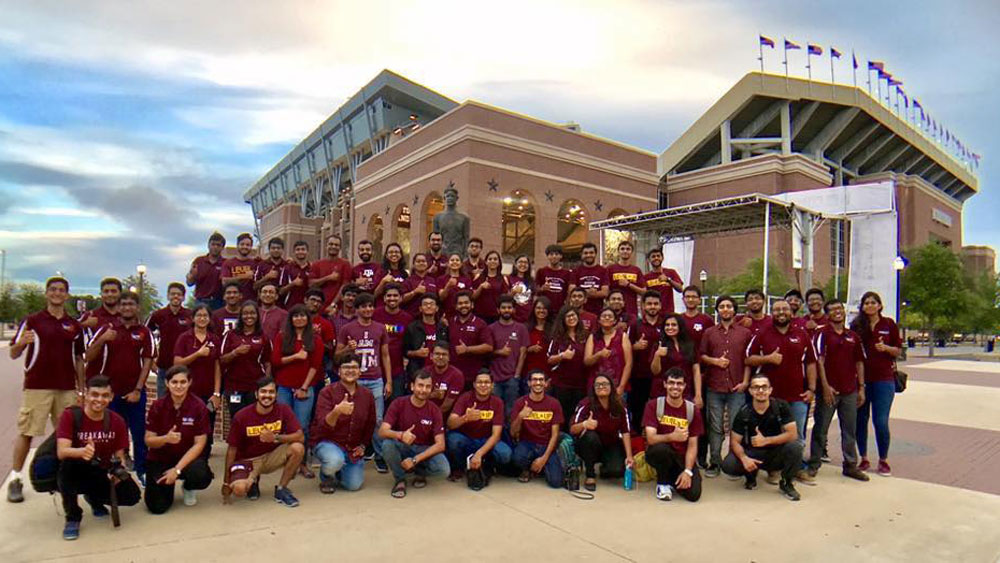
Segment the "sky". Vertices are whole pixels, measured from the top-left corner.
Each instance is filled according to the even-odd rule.
[[[963,243],[1000,246],[1000,196],[992,183],[1000,174],[998,89],[1000,85],[1000,3],[988,0],[959,2],[799,1],[508,0],[502,3],[455,1],[283,1],[65,2],[0,0],[0,248],[6,251],[6,280],[17,282],[40,281],[61,271],[79,293],[94,292],[101,277],[134,274],[137,263],[146,263],[149,278],[160,286],[182,278],[192,257],[204,252],[206,236],[217,228],[231,239],[254,226],[243,192],[360,87],[386,67],[459,101],[473,99],[555,122],[579,122],[585,131],[660,153],[747,72],[758,69],[757,34],[824,46],[824,58],[815,60],[814,78],[829,80],[829,45],[865,60],[881,60],[931,114],[983,158],[977,172],[981,191],[965,204]],[[805,54],[799,50],[790,54],[790,73],[805,76]],[[780,50],[765,53],[766,71],[783,72]],[[836,68],[838,81],[850,82],[849,54]]]

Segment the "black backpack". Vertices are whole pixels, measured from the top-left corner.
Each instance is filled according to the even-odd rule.
[[[37,493],[58,493],[58,474],[60,462],[57,453],[57,444],[56,431],[49,435],[36,450],[29,469],[29,476],[32,486]],[[84,413],[82,408],[78,406],[69,407],[73,415],[73,436],[82,424]],[[103,421],[105,434],[110,431],[111,417],[105,411]]]

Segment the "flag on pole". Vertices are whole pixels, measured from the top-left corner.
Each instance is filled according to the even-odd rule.
[[[832,59],[833,58],[840,59],[842,55],[843,54],[836,49],[837,48],[831,47],[830,46],[830,51]]]
[[[856,56],[852,50],[852,61],[853,69],[855,69],[855,70],[859,68],[858,62]]]
[[[884,73],[884,63],[879,61],[872,61],[868,60],[868,70],[877,70]]]
[[[921,120],[924,121],[925,119],[925,115],[922,106],[916,98],[913,99],[913,104],[914,108],[918,108],[920,111],[921,116]]]
[[[775,46],[774,40],[763,35],[759,35],[759,44],[762,46],[766,46],[772,48],[776,47]]]
[[[898,86],[903,84],[902,80],[898,80],[893,77],[887,73],[886,78],[887,76],[888,82],[888,86]]]
[[[821,46],[812,44],[807,44],[807,55],[814,55],[821,56],[823,51]]]
[[[784,41],[784,48],[786,51],[789,50],[796,50],[801,49],[801,46],[793,42],[786,39]]]

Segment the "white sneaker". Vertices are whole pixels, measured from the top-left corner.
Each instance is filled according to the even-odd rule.
[[[673,487],[670,485],[657,484],[655,490],[656,498],[662,501],[671,501],[673,494]]]
[[[183,502],[185,506],[193,506],[197,504],[197,498],[196,491],[193,490],[183,489]]]

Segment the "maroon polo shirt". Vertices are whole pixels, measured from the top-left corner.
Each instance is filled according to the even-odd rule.
[[[347,346],[349,339],[353,339],[357,345],[354,353],[360,357],[361,379],[366,380],[373,380],[382,379],[384,374],[384,367],[382,363],[381,348],[383,344],[387,344],[387,333],[385,327],[382,323],[372,321],[366,326],[355,320],[342,327],[338,332],[337,340],[339,346]]]
[[[436,277],[427,275],[423,276],[413,273],[403,282],[401,290],[403,296],[414,291],[414,289],[423,284],[425,290],[425,294],[432,294],[438,297],[438,289]],[[405,303],[401,303],[402,308],[415,319],[420,316],[420,302],[423,296],[418,294]]]
[[[356,385],[354,393],[349,393],[343,383],[339,381],[323,388],[318,394],[314,417],[309,431],[310,444],[314,446],[323,441],[331,442],[349,452],[358,446],[364,446],[371,442],[376,422],[375,400],[371,391],[360,385]],[[355,406],[351,415],[339,415],[332,427],[326,422],[326,416],[345,398]]]
[[[512,420],[519,415],[526,405],[533,410],[530,415],[522,420],[520,433],[518,441],[544,446],[548,445],[552,435],[551,430],[553,426],[559,427],[564,421],[564,416],[559,401],[549,395],[543,395],[542,399],[538,401],[533,400],[529,394],[518,398],[511,413]]]
[[[623,289],[625,297],[625,309],[631,316],[636,316],[638,312],[638,298],[640,294],[629,288],[620,286],[620,282],[624,281],[634,285],[644,286],[644,274],[637,266],[631,265],[622,265],[617,263],[607,267],[610,280],[610,287]]]
[[[265,260],[258,260],[255,267],[254,274],[254,282],[262,280],[272,271],[276,272],[275,276],[270,281],[280,288],[281,273],[288,263],[288,261],[281,259],[276,262],[269,257]]]
[[[509,344],[510,353],[507,357],[493,355],[489,362],[490,371],[495,383],[506,381],[514,377],[521,349],[528,346],[530,341],[527,328],[522,323],[512,322],[506,325],[498,321],[488,325],[486,330],[487,340],[493,347],[494,352],[501,350]]]
[[[787,331],[783,334],[768,322],[751,340],[747,348],[746,356],[755,355],[767,355],[778,349],[782,355],[782,363],[778,365],[768,363],[758,367],[759,371],[769,376],[773,388],[772,397],[779,398],[789,402],[802,402],[801,394],[805,391],[805,365],[816,362],[813,346],[805,331],[789,326]]]
[[[438,277],[447,272],[449,259],[447,254],[443,252],[438,256],[434,256],[428,251],[427,256],[429,260],[428,266],[430,271],[433,275]]]
[[[502,274],[491,277],[484,271],[476,279],[471,282],[471,287],[474,290],[479,289],[482,284],[488,282],[489,286],[482,289],[475,300],[474,307],[475,314],[480,317],[486,319],[494,319],[498,317],[498,301],[500,296],[509,292],[510,287]]]
[[[101,337],[109,330],[115,330],[115,338],[103,344],[100,354],[92,363],[97,367],[96,373],[88,374],[88,379],[99,374],[109,377],[113,394],[118,397],[127,394],[136,389],[142,369],[142,361],[153,358],[153,339],[148,327],[138,323],[127,328],[122,323],[113,327],[107,325],[95,332],[95,339]]]
[[[324,346],[334,343],[336,340],[336,331],[332,322],[319,314],[311,315],[311,321],[314,333],[320,336]]]
[[[581,265],[572,271],[572,284],[585,290],[591,289],[596,290],[600,290],[602,286],[610,286],[610,280],[607,268],[596,264],[592,266]],[[583,309],[597,316],[603,306],[604,298],[596,297],[592,298],[588,297]]]
[[[838,394],[850,394],[856,392],[858,388],[857,363],[865,361],[865,355],[860,336],[849,329],[845,329],[839,333],[833,327],[828,325],[818,331],[815,339],[816,355],[822,361],[827,381]]]
[[[222,268],[224,260],[221,256],[213,263],[209,255],[198,256],[192,263],[195,269],[194,280],[195,291],[194,296],[196,300],[205,301],[221,295],[222,291],[221,276],[222,278]]]
[[[403,396],[394,400],[387,409],[383,418],[383,422],[388,424],[393,431],[402,432],[412,428],[411,432],[415,435],[414,445],[423,446],[433,445],[436,436],[444,434],[443,418],[440,408],[431,401],[427,401],[419,408],[412,403],[412,396]]]
[[[462,417],[470,409],[480,410],[480,419],[464,423],[455,430],[472,439],[485,439],[490,436],[494,427],[502,427],[504,423],[504,404],[501,398],[491,394],[486,400],[479,400],[476,396],[475,391],[469,391],[462,394],[455,402],[451,413]]]
[[[654,323],[649,323],[643,315],[638,322],[629,331],[630,342],[633,344],[633,357],[632,378],[648,379],[652,377],[651,363],[659,343],[663,336],[662,328],[663,322],[662,317],[658,317]],[[647,346],[645,350],[636,350],[634,346],[644,335]]]
[[[647,289],[657,291],[661,297],[661,310],[663,314],[674,312],[674,288],[670,283],[669,279],[682,284],[681,278],[675,269],[667,268],[661,268],[660,271],[652,271],[643,275],[643,280]]]
[[[240,309],[234,312],[229,311],[225,306],[212,312],[211,319],[210,329],[216,336],[221,337],[228,331],[235,329],[241,315]]]
[[[401,374],[404,370],[403,337],[407,326],[413,321],[413,317],[407,312],[401,309],[392,314],[382,306],[374,311],[373,320],[383,324],[385,328],[393,375]]]
[[[750,318],[751,324],[749,328],[752,334],[756,334],[762,327],[771,323],[771,319],[770,315],[765,315],[759,319]],[[745,317],[750,315],[740,314],[734,318],[734,322],[741,323]]]
[[[551,367],[552,386],[567,389],[585,390],[588,377],[588,371],[584,365],[585,341],[581,342],[574,341],[564,337],[550,342],[547,354],[553,356],[561,353],[572,347],[575,352],[571,360],[561,359],[555,366]]]
[[[481,273],[486,271],[486,267],[485,260],[481,257],[476,264],[472,263],[468,257],[462,262],[461,269],[461,274],[466,276],[471,279],[475,279]]]
[[[203,401],[188,393],[179,408],[175,407],[172,397],[169,393],[151,404],[146,415],[146,429],[161,437],[173,429],[181,434],[181,441],[176,444],[165,444],[158,448],[148,448],[147,460],[167,464],[176,464],[193,445],[197,436],[207,435],[211,430],[209,413]]]
[[[174,351],[175,357],[187,357],[196,352],[207,342],[211,353],[207,356],[198,358],[188,365],[191,381],[190,392],[196,396],[203,399],[212,395],[214,391],[215,370],[221,350],[219,338],[209,331],[205,340],[198,340],[194,333],[194,328],[180,335],[176,341]]]
[[[99,460],[102,467],[109,467],[111,459],[117,451],[125,450],[129,447],[128,432],[125,421],[121,416],[107,408],[101,416],[110,416],[109,430],[105,431],[103,418],[96,420],[91,419],[84,411],[79,427],[74,429],[74,417],[72,409],[68,408],[61,413],[56,430],[56,438],[71,440],[71,447],[78,448],[85,447],[88,442],[93,442],[95,447],[95,454],[93,459]]]
[[[568,289],[572,279],[572,272],[568,269],[564,268],[556,269],[546,266],[538,270],[535,275],[535,282],[537,295],[544,296],[550,300],[552,313],[558,312],[562,307],[566,301],[568,293]],[[541,291],[541,287],[547,283],[549,284],[550,289],[546,291]]]
[[[81,316],[79,320],[82,323],[93,317],[97,319],[97,325],[85,329],[85,336],[88,344],[98,330],[105,326],[117,324],[120,320],[120,313],[116,312],[112,313],[102,304],[94,310],[88,311]]]
[[[301,285],[291,286],[285,294],[279,297],[279,301],[286,310],[296,305],[305,303],[305,295],[309,289],[309,273],[311,266],[308,261],[302,266],[293,261],[288,261],[282,269],[278,281],[279,287],[284,287],[291,283],[297,279],[301,279]]]
[[[153,332],[158,332],[158,345],[156,365],[161,369],[167,369],[173,365],[174,347],[176,341],[180,334],[190,329],[193,325],[192,311],[181,306],[176,313],[168,306],[153,312],[147,320],[146,326]]]
[[[223,387],[226,391],[248,392],[256,390],[256,381],[266,373],[265,366],[270,363],[272,354],[271,342],[263,333],[247,334],[233,330],[226,333],[222,340],[220,356],[228,354],[243,345],[249,346],[249,350],[245,353],[234,357],[230,362],[222,365]]]
[[[865,363],[865,383],[891,381],[895,380],[894,368],[895,360],[889,353],[880,352],[875,348],[875,344],[880,341],[887,346],[898,347],[902,345],[898,327],[890,317],[880,317],[874,328],[862,337],[865,355],[867,359]]]
[[[259,308],[261,329],[266,337],[273,339],[284,327],[286,323],[288,314],[287,311],[274,304],[270,309]]]
[[[693,416],[690,423],[687,418],[687,407],[683,403],[678,407],[673,407],[665,399],[664,404],[663,416],[657,419],[657,399],[653,398],[645,405],[642,422],[644,428],[651,427],[656,429],[656,435],[663,435],[669,434],[678,428],[688,430],[689,437],[704,436],[704,425],[699,408],[693,409]],[[685,442],[668,442],[678,454],[685,455],[689,443]]]
[[[572,423],[576,424],[586,421],[592,413],[597,425],[596,432],[602,444],[607,447],[622,443],[622,436],[629,436],[631,431],[628,413],[623,403],[623,414],[619,416],[612,416],[610,408],[603,408],[598,402],[595,408],[588,396],[580,401],[576,408]],[[588,433],[591,430],[583,430]]]
[[[715,358],[725,357],[730,360],[728,368],[722,368],[706,363],[702,363],[707,380],[708,388],[714,392],[725,393],[732,393],[732,388],[743,381],[745,351],[752,337],[750,330],[733,322],[728,330],[720,323],[707,329],[702,338],[699,352],[699,356],[704,355]]]
[[[257,412],[256,403],[246,406],[236,413],[231,422],[227,442],[231,446],[237,449],[236,460],[243,460],[253,459],[268,454],[282,445],[277,441],[269,443],[260,441],[259,435],[266,428],[276,435],[281,434],[292,434],[302,429],[294,413],[288,405],[275,402],[270,412],[263,414]]]
[[[462,392],[464,387],[465,379],[461,371],[452,365],[448,365],[443,372],[438,372],[436,366],[430,365],[430,367],[424,367],[431,373],[432,379],[433,391],[444,391],[444,396],[439,399],[432,398],[429,400],[433,402],[440,408],[447,398],[457,399]]]
[[[474,354],[468,353],[459,355],[454,347],[460,343],[470,346],[476,346],[487,342],[487,323],[474,314],[470,314],[469,318],[463,321],[457,315],[450,318],[448,326],[450,349],[450,363],[463,374],[465,382],[471,384],[479,371],[484,365],[484,361],[491,355],[487,354]]]
[[[443,313],[449,317],[456,314],[457,295],[460,291],[465,290],[472,291],[473,287],[472,281],[467,277],[460,275],[457,279],[456,285],[448,288],[447,296],[441,300],[442,304]],[[451,276],[446,274],[438,277],[436,283],[439,294],[446,286]]]
[[[376,287],[384,274],[380,265],[374,262],[363,262],[353,265],[351,279],[360,289],[363,292],[373,293]]]
[[[83,330],[78,321],[65,314],[60,318],[54,317],[47,309],[43,310],[28,316],[21,322],[11,342],[12,347],[29,329],[35,333],[35,340],[24,350],[24,389],[39,389],[72,390],[76,389],[76,373],[75,360],[84,354]]]
[[[251,279],[244,279],[239,281],[243,300],[256,300],[256,292],[253,286],[253,274],[256,272],[259,261],[256,257],[249,256],[245,258],[239,257],[230,258],[225,260],[222,265],[222,278],[228,278],[240,275],[251,274]]]
[[[698,349],[704,332],[715,324],[714,319],[709,315],[702,313],[698,313],[693,316],[688,316],[686,312],[682,314],[688,334],[694,342],[696,351]]]
[[[348,261],[338,257],[338,258],[328,258],[319,260],[312,262],[309,274],[310,279],[316,279],[321,278],[336,272],[338,275],[337,279],[324,282],[320,287],[324,293],[325,298],[324,303],[324,309],[326,308],[338,298],[341,287],[351,279],[353,273],[351,265]]]

